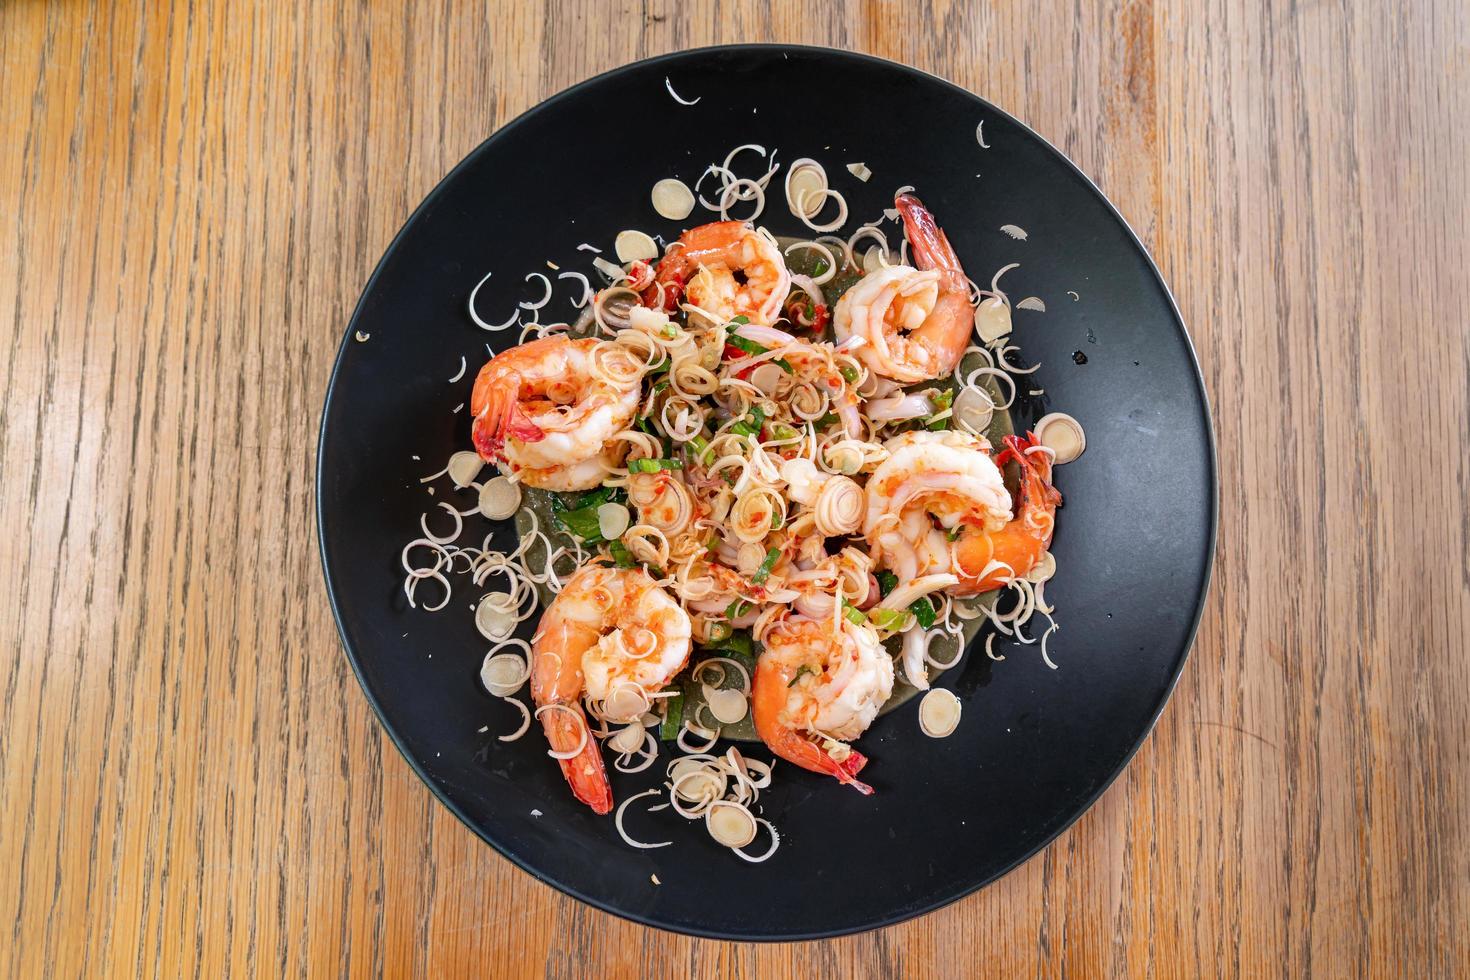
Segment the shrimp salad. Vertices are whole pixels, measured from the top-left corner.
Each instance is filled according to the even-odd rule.
[[[984,650],[996,661],[995,636],[1035,646],[1049,667],[1047,640],[1058,627],[1043,592],[1056,567],[1049,550],[1061,501],[1052,470],[1084,449],[1080,425],[1058,412],[1015,434],[1007,411],[1034,369],[1014,366],[1010,302],[995,276],[985,289],[972,280],[936,217],[910,187],[898,190],[885,217],[841,238],[848,207],[813,159],[793,163],[784,181],[790,212],[814,237],[780,239],[758,220],[778,166],[762,147],[739,147],[691,188],[662,180],[651,195],[656,211],[683,221],[698,200],[720,220],[693,224],[665,245],[636,230],[617,235],[616,263],[591,244],[578,247],[601,281],[547,262],[558,283],[571,282],[579,315],[569,322],[541,322],[554,288],[547,272],[524,277],[541,295],[498,324],[482,319],[472,292],[469,316],[485,330],[520,333],[478,369],[469,392],[469,444],[426,483],[447,476],[454,492],[478,495],[469,510],[439,500],[402,554],[408,604],[431,612],[450,604],[451,577],[468,577],[475,588],[475,624],[494,644],[480,672],[487,690],[518,708],[521,725],[500,740],[516,740],[538,725],[573,795],[599,815],[614,812],[618,832],[635,848],[663,847],[624,825],[629,803],[645,799],[644,824],[662,809],[704,824],[711,836],[749,862],[771,857],[780,839],[758,806],[778,759],[871,795],[859,742],[885,706],[926,691],[918,718],[925,734],[942,738],[959,724],[960,702],[932,682],[962,657],[966,640],[988,624]],[[616,801],[606,767],[636,773],[657,763],[667,748],[663,786]],[[516,523],[516,547],[496,550],[494,525],[479,546],[459,544],[471,515]],[[758,150],[767,169],[759,177],[735,177],[733,158]],[[767,763],[721,740],[761,742],[775,758]],[[712,203],[700,188],[712,175],[720,186]],[[513,635],[521,622],[534,622],[529,641]]]

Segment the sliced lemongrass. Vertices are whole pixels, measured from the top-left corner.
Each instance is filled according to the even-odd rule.
[[[627,529],[631,520],[631,515],[627,507],[617,503],[607,503],[598,507],[597,512],[599,531],[604,539],[611,541],[619,539]]]
[[[438,506],[446,510],[452,517],[455,523],[455,530],[448,535],[436,535],[429,531],[427,524],[428,514],[421,515],[421,527],[424,533],[424,537],[440,545],[449,544],[458,538],[463,529],[463,522],[462,517],[457,509],[446,502],[440,502]]]
[[[639,230],[629,229],[620,232],[615,238],[614,251],[620,261],[626,263],[638,260],[649,260],[657,257],[659,253],[658,246],[649,235]]]
[[[740,691],[716,689],[705,683],[702,688],[706,707],[714,718],[722,725],[733,725],[742,720],[748,712],[748,704],[744,695]]]
[[[649,697],[637,684],[627,682],[617,685],[602,703],[602,713],[610,720],[621,722],[627,719],[641,717],[651,704]]]
[[[982,120],[977,124],[976,131],[976,137],[978,145],[982,148],[988,149],[991,147],[984,141],[983,130],[984,121]]]
[[[615,282],[626,278],[625,274],[621,267],[599,256],[593,259],[593,266],[607,278],[611,282]]]
[[[1012,327],[1009,306],[998,298],[992,297],[982,301],[976,310],[975,321],[976,332],[984,342],[992,342],[1011,333]]]
[[[924,734],[932,738],[941,738],[946,737],[954,732],[959,722],[961,713],[961,704],[952,692],[941,688],[933,688],[925,695],[920,704],[919,713],[920,727]]]
[[[765,826],[771,837],[771,844],[766,851],[757,856],[748,855],[741,848],[732,848],[733,852],[742,859],[750,863],[760,863],[770,858],[778,849],[780,842],[780,837],[773,824],[763,818],[756,818],[757,823]]]
[[[452,586],[446,577],[438,571],[434,570],[425,575],[410,575],[405,579],[404,590],[411,608],[420,608],[430,612],[436,612],[443,609],[448,603],[452,596]],[[425,579],[432,579],[438,582],[443,590],[443,597],[437,605],[428,605],[418,606],[415,599],[418,584]]]
[[[549,302],[552,296],[553,288],[548,277],[541,272],[534,272],[526,275],[524,281],[529,283],[533,279],[540,279],[544,290],[542,297],[535,301],[525,301],[518,303],[519,308],[532,311],[541,309]]]
[[[751,222],[760,216],[765,206],[764,188],[755,180],[748,178],[738,178],[726,186],[721,194],[719,212],[723,220],[740,220]],[[735,203],[755,201],[754,210],[743,218],[735,219],[730,218],[729,210]]]
[[[871,169],[861,162],[854,162],[846,165],[846,169],[855,177],[861,181],[867,182],[872,175]]]
[[[810,158],[801,158],[790,163],[783,187],[791,214],[804,218],[814,218],[824,203],[823,193],[829,188],[825,170],[819,162]]]
[[[886,267],[886,253],[882,246],[874,244],[864,251],[861,264],[864,274],[869,275]]]
[[[1036,423],[1034,430],[1041,443],[1053,451],[1055,464],[1063,464],[1073,461],[1085,451],[1086,443],[1084,430],[1076,419],[1065,413],[1052,413],[1045,416]]]
[[[480,677],[482,683],[490,693],[498,697],[505,697],[518,691],[529,677],[529,666],[526,659],[515,653],[497,652],[492,651],[486,655],[481,668]]]
[[[792,210],[807,227],[820,233],[836,231],[846,223],[848,215],[848,207],[845,198],[839,193],[828,188],[816,193],[802,193],[797,195],[796,207]],[[817,210],[810,212],[814,215],[820,213],[827,200],[836,200],[839,210],[838,216],[826,224],[818,224],[806,213],[813,205]]]
[[[717,743],[720,733],[718,729],[707,729],[702,726],[691,724],[687,718],[676,740],[678,747],[687,752],[697,754],[706,752]],[[701,746],[690,745],[685,740],[688,735],[707,738],[705,744]]]
[[[454,376],[448,379],[448,383],[452,384],[461,380],[465,375],[467,368],[467,359],[462,355],[460,365],[458,370]]]
[[[714,681],[714,685],[723,685],[726,677],[725,670],[726,666],[733,667],[741,678],[741,693],[748,695],[752,689],[750,676],[743,664],[733,658],[723,657],[714,657],[702,661],[697,665],[692,673],[694,680],[701,683],[706,683],[703,679],[704,671],[713,666],[718,666],[721,671],[719,678]]]
[[[1000,227],[1000,231],[1013,239],[1023,241],[1027,240],[1027,232],[1022,228],[1016,225],[1011,224],[1007,224]]]
[[[702,96],[698,96],[691,100],[682,98],[674,89],[668,76],[665,79],[666,88],[673,99],[680,104],[686,106],[692,106],[698,103],[702,98]]]
[[[1031,296],[1023,299],[1016,304],[1016,309],[1019,309],[1038,312],[1046,312],[1046,307],[1045,302],[1038,297]]]
[[[547,755],[560,761],[574,758],[586,748],[590,735],[585,719],[573,708],[565,704],[553,704],[539,706],[534,713],[538,719],[544,711],[561,711],[569,713],[578,723],[580,734],[579,744],[573,749],[562,752],[554,750],[548,750]]]
[[[1054,555],[1048,551],[1043,553],[1041,557],[1025,575],[1026,580],[1034,584],[1039,585],[1048,581],[1054,576],[1056,569],[1056,561]],[[1038,591],[1037,599],[1038,609],[1040,606],[1041,598]]]
[[[479,509],[481,514],[493,520],[503,520],[512,517],[521,506],[522,495],[519,485],[503,476],[497,476],[483,483],[479,495]]]
[[[986,391],[976,387],[965,387],[954,400],[952,407],[953,417],[968,426],[976,432],[984,432],[989,425],[994,415],[995,405]]]
[[[651,201],[654,209],[662,218],[678,221],[688,217],[695,205],[694,194],[684,182],[675,178],[666,178],[655,183],[651,192]]]
[[[1043,661],[1049,668],[1054,670],[1058,669],[1057,665],[1050,659],[1047,648],[1047,643],[1051,634],[1060,629],[1059,625],[1053,622],[1045,632],[1041,638],[1040,651]]]
[[[774,396],[785,374],[782,368],[773,362],[768,361],[756,367],[749,376],[749,381],[763,392],[766,396]]]
[[[439,543],[427,538],[417,538],[405,545],[401,552],[400,558],[402,566],[407,574],[412,578],[426,577],[438,571],[446,561],[451,559],[450,553]],[[435,552],[436,558],[434,566],[423,568],[412,566],[409,562],[409,553],[416,547],[428,548]]]
[[[705,813],[705,822],[706,828],[712,838],[724,846],[736,849],[746,846],[754,840],[757,832],[757,826],[754,816],[743,806],[738,803],[722,800],[713,803]]]
[[[580,298],[573,301],[576,308],[583,309],[593,297],[594,292],[589,281],[584,273],[573,271],[563,271],[558,273],[558,279],[569,279],[580,282],[583,287],[583,292]]]
[[[644,771],[652,765],[657,759],[657,743],[650,733],[647,740],[651,745],[643,748],[629,756],[621,756],[614,761],[614,767],[617,771],[630,774]],[[624,765],[624,759],[635,757],[643,759],[639,763],[631,765]],[[655,810],[667,808],[669,804],[662,804],[658,807],[649,809],[651,813]]]
[[[502,700],[516,707],[522,715],[522,721],[519,727],[512,733],[505,735],[497,736],[498,740],[504,742],[510,742],[518,740],[528,731],[532,720],[531,712],[525,704],[519,700],[511,697],[502,696]]]
[[[630,755],[637,752],[645,743],[645,730],[641,724],[631,724],[620,729],[606,741],[606,746],[623,755]]]
[[[623,820],[627,807],[635,800],[651,795],[656,796],[661,795],[661,791],[657,789],[650,789],[630,797],[619,805],[615,813],[615,827],[618,833],[626,843],[633,847],[641,849],[653,849],[668,846],[674,842],[670,841],[652,843],[646,843],[635,840],[629,836],[623,825]]]
[[[450,459],[446,471],[457,488],[464,488],[474,482],[483,468],[484,462],[476,452],[470,451],[461,451],[453,454]]]
[[[480,601],[475,610],[475,625],[482,635],[493,641],[500,641],[506,639],[513,633],[521,618],[513,607],[508,610],[486,597]],[[504,593],[492,593],[489,595],[510,597]]]

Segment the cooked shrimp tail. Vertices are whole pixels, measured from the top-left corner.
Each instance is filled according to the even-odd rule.
[[[917,197],[911,194],[900,194],[895,199],[895,207],[900,212],[916,263],[920,269],[952,271],[963,275],[962,267],[944,232],[939,228],[933,216]]]
[[[541,719],[543,728],[553,751],[568,752],[576,749],[579,741],[584,742],[579,753],[573,757],[559,760],[562,771],[575,797],[600,815],[610,812],[613,804],[612,794],[597,741],[590,734],[587,720],[580,704],[574,701],[561,708],[542,712]]]
[[[762,656],[757,668],[753,689],[752,715],[758,734],[769,748],[779,757],[809,771],[829,775],[867,795],[873,794],[872,788],[854,777],[866,764],[867,758],[855,749],[849,749],[846,758],[840,762],[809,738],[781,724],[778,720],[786,704],[788,686],[794,682],[793,671],[770,657]]]
[[[472,438],[477,451],[487,460],[502,458],[505,439],[509,437],[525,443],[536,442],[545,438],[545,432],[521,410],[518,396],[523,382],[519,374],[504,371],[498,378],[493,372],[483,371],[477,378],[471,401],[475,404],[484,406],[484,411],[475,417],[472,427]]]
[[[1011,578],[1026,575],[1043,556],[1050,544],[1055,524],[1055,513],[1062,500],[1060,492],[1050,483],[1050,457],[1044,452],[1028,452],[1041,444],[1036,436],[1029,432],[1023,437],[1007,436],[1004,440],[1006,448],[995,457],[998,466],[1014,460],[1022,469],[1014,517],[998,531],[989,532],[973,527],[966,530],[957,543],[955,565],[961,580],[961,589],[967,593],[978,593],[1001,587]]]

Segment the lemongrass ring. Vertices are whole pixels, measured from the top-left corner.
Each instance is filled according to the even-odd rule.
[[[463,529],[463,523],[462,516],[456,508],[445,502],[439,502],[437,506],[449,512],[455,523],[455,530],[447,535],[436,535],[429,531],[427,524],[428,514],[421,515],[421,527],[425,538],[441,546],[449,544],[458,538]]]
[[[814,220],[795,208],[793,210],[808,228],[821,233],[836,231],[846,223],[848,215],[848,207],[845,198],[839,193],[828,188],[818,193],[809,194],[804,192],[798,195],[797,208],[802,209],[810,207],[810,200],[820,200],[821,206],[816,209],[818,214],[828,200],[836,200],[839,212],[836,218],[825,224],[816,224]]]
[[[733,690],[718,690],[706,684],[702,689],[705,700],[704,706],[717,721],[723,725],[733,725],[744,719],[749,707],[745,697],[741,692]]]
[[[792,214],[805,220],[815,218],[825,201],[823,195],[828,189],[828,182],[825,170],[820,163],[810,158],[802,158],[789,164],[784,186],[786,200]]]
[[[480,671],[480,678],[487,691],[496,696],[504,698],[520,689],[529,676],[529,665],[525,659],[514,653],[496,653],[492,651],[486,655]]]
[[[1055,464],[1065,464],[1078,458],[1085,450],[1086,445],[1085,434],[1079,422],[1073,417],[1064,413],[1051,413],[1038,420],[1034,428],[1035,433],[1040,442],[1055,453],[1054,460]]]
[[[511,611],[506,611],[493,602],[481,600],[475,608],[475,627],[484,638],[494,642],[502,641],[515,632],[520,623],[520,615]]]
[[[627,807],[635,800],[651,795],[657,796],[662,794],[659,789],[651,789],[631,796],[617,808],[615,815],[615,827],[618,833],[626,843],[633,847],[641,849],[653,849],[671,845],[672,841],[649,843],[637,841],[629,836],[623,825],[623,820]]]
[[[768,361],[756,367],[749,376],[749,381],[763,392],[766,396],[774,396],[786,375],[783,369],[777,364]]]
[[[920,704],[919,715],[920,727],[924,734],[932,738],[943,738],[953,733],[957,727],[961,716],[961,704],[953,692],[940,688],[933,688],[926,694]]]
[[[726,666],[733,668],[739,676],[741,680],[740,692],[748,696],[752,688],[752,680],[744,665],[737,660],[727,657],[713,657],[704,660],[694,668],[693,674],[694,680],[704,683],[701,679],[705,670],[713,666],[718,666],[721,671],[720,677],[713,684],[718,685],[723,685],[726,678],[725,670]]]
[[[1056,561],[1054,555],[1047,550],[1025,575],[1026,580],[1038,586],[1048,581],[1054,576],[1056,569]],[[1038,589],[1037,602],[1039,607],[1041,600]]]
[[[1011,312],[1009,306],[998,298],[992,297],[981,302],[976,311],[975,320],[975,330],[984,342],[992,342],[1012,333]]]
[[[754,840],[757,832],[757,825],[754,817],[745,807],[730,801],[722,800],[714,802],[705,814],[706,828],[712,838],[724,846],[736,849],[747,846]]]
[[[531,712],[524,703],[517,699],[509,697],[501,697],[504,701],[516,707],[522,715],[522,721],[518,728],[510,734],[497,736],[498,740],[504,742],[512,742],[521,738],[529,729],[532,719]]]
[[[772,857],[780,845],[780,837],[773,824],[763,818],[756,818],[757,823],[765,826],[771,837],[771,843],[768,849],[759,855],[754,856],[746,854],[742,848],[732,848],[733,853],[749,863],[761,863]]]
[[[479,494],[479,510],[482,515],[493,520],[503,520],[512,517],[520,507],[522,496],[519,485],[503,476],[497,476],[482,484]]]
[[[985,390],[977,387],[964,387],[955,398],[952,405],[952,416],[976,433],[984,433],[993,419],[995,408],[994,402]]]
[[[627,507],[616,503],[607,503],[598,507],[597,512],[599,530],[603,538],[609,541],[618,540],[628,528],[630,521],[630,513]]]
[[[638,260],[648,261],[659,256],[658,246],[648,234],[638,230],[629,229],[619,232],[615,239],[614,251],[620,261],[626,263]]]
[[[670,220],[678,221],[688,217],[695,205],[695,198],[693,193],[683,181],[673,178],[666,178],[655,183],[651,192],[651,201],[654,209],[660,216]]]
[[[610,748],[622,755],[632,755],[645,745],[645,731],[640,722],[619,729],[617,733],[608,738],[605,744]]]
[[[471,451],[461,451],[453,454],[450,458],[446,471],[457,488],[463,488],[474,482],[480,473],[484,463],[478,453]]]

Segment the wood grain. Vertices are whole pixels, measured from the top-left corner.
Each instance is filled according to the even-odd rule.
[[[4,386],[0,394],[0,961],[7,976],[177,975],[958,975],[1448,975],[1470,969],[1470,474],[1465,433],[1470,426],[1470,153],[1470,8],[1463,3],[1041,2],[509,2],[496,4],[7,2],[0,6],[0,320]],[[1094,176],[1152,249],[1191,326],[1215,408],[1223,489],[1214,591],[1191,664],[1155,733],[1103,800],[1043,854],[984,892],[915,922],[842,941],[757,947],[666,936],[593,911],[542,886],[474,839],[420,785],[379,730],[341,655],[321,583],[311,511],[315,433],[331,358],[361,284],[410,208],[480,139],[535,102],[600,70],[673,48],[760,39],[828,44],[898,59],[946,76],[1020,115]]]

